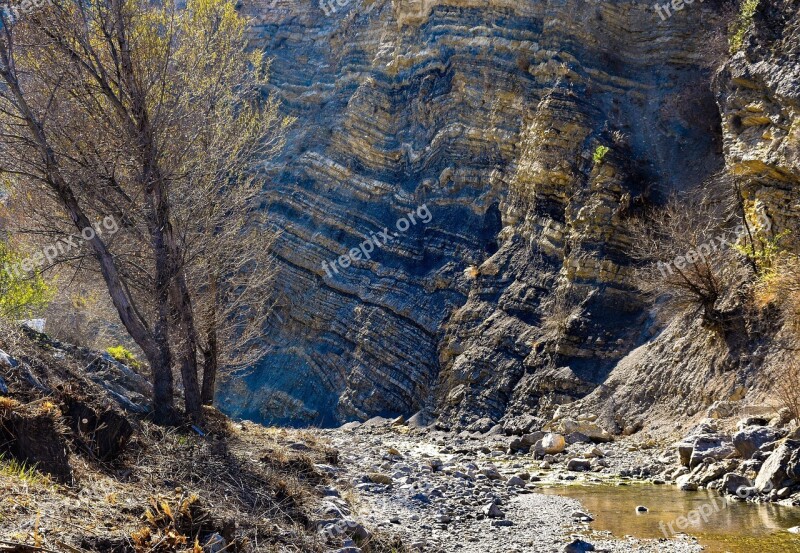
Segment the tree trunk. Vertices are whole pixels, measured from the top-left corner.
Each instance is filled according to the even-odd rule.
[[[208,336],[208,349],[204,351],[204,360],[202,390],[202,401],[204,405],[213,405],[215,397],[218,368],[218,346],[215,326],[210,326]]]
[[[156,420],[160,422],[170,422],[174,419],[173,384],[168,343],[157,339],[140,316],[122,280],[112,254],[99,236],[95,235],[89,243],[98,262],[110,296],[123,324],[130,335],[144,352],[151,366],[154,390],[153,407]],[[53,191],[79,231],[92,227],[91,221],[82,209],[74,192],[62,175],[58,162],[47,138],[41,123],[29,107],[15,74],[9,69],[12,65],[7,50],[3,47],[0,51],[5,69],[2,73],[3,79],[15,98],[21,117],[29,129],[42,157],[44,168],[44,180]]]

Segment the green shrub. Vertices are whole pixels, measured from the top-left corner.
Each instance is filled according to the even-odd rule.
[[[740,10],[738,15],[734,22],[730,25],[729,32],[729,40],[730,52],[733,54],[742,48],[745,36],[752,23],[754,15],[759,4],[759,0],[742,0],[740,6]]]
[[[26,257],[13,249],[10,245],[4,242],[0,242],[0,316],[10,319],[24,319],[33,317],[48,305],[53,296],[54,290],[43,278],[39,272],[27,273],[20,268]]]
[[[606,154],[610,151],[609,147],[603,145],[599,145],[595,150],[592,157],[595,164],[598,164],[602,162]]]
[[[106,350],[109,355],[117,361],[138,370],[143,368],[143,363],[136,358],[134,354],[123,346],[119,345],[120,346],[110,347]]]

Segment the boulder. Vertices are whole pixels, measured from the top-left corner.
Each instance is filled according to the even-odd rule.
[[[538,452],[540,450],[546,454],[555,454],[563,452],[566,447],[566,442],[563,435],[555,433],[547,433],[544,437],[535,444],[535,448]]]
[[[762,448],[765,444],[776,441],[781,438],[783,433],[777,429],[764,426],[748,426],[733,435],[732,440],[734,447],[744,460],[750,459],[756,451]]]
[[[609,442],[613,440],[612,435],[607,431],[599,426],[596,422],[588,420],[578,420],[567,418],[563,418],[555,425],[554,430],[565,435],[575,433],[583,434],[595,442]]]
[[[568,444],[585,443],[592,443],[592,440],[587,436],[579,432],[575,432],[568,434],[565,438]]]
[[[572,471],[589,471],[591,468],[591,461],[587,459],[574,458],[569,460],[567,464],[567,470]]]
[[[745,477],[734,473],[728,473],[723,476],[721,490],[722,492],[729,495],[736,495],[743,497],[745,493],[744,490],[753,487],[752,481]]]
[[[715,461],[718,461],[726,459],[737,453],[732,443],[728,437],[718,434],[704,434],[695,438],[689,462],[689,468],[694,468],[702,463],[704,459],[710,458]]]
[[[505,515],[502,510],[493,502],[488,505],[484,507],[482,511],[485,517],[492,518],[504,518]]]
[[[800,480],[800,441],[786,440],[770,454],[758,473],[754,487],[761,493],[767,493],[773,490],[789,486]]]
[[[706,416],[712,419],[720,419],[729,418],[735,415],[737,409],[737,404],[729,401],[717,401],[708,408]]]
[[[698,488],[698,484],[692,480],[692,475],[688,474],[680,476],[676,480],[676,484],[678,488],[682,491],[696,491]]]
[[[527,433],[522,435],[521,440],[523,445],[529,448],[536,444],[536,442],[543,438],[546,433],[541,431],[535,431],[537,432]]]
[[[528,414],[518,416],[509,418],[504,421],[503,426],[503,430],[506,435],[524,436],[525,434],[533,432],[534,429],[541,428],[545,422],[541,419]],[[540,438],[538,438],[527,445],[531,446]]]
[[[430,417],[426,415],[423,411],[419,411],[410,417],[407,422],[407,426],[410,428],[419,429],[426,428],[431,425]]]
[[[701,486],[706,486],[711,483],[722,478],[727,472],[732,472],[738,467],[738,460],[727,460],[722,462],[713,462],[709,461],[700,465],[690,474],[691,480]]]
[[[506,485],[509,487],[525,487],[525,481],[521,478],[517,476],[513,476],[507,480]]]

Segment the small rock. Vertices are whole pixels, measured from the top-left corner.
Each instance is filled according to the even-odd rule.
[[[389,485],[393,485],[393,480],[390,476],[380,473],[369,473],[368,477],[370,481],[376,484]]]
[[[483,513],[486,517],[493,518],[504,518],[505,515],[499,507],[493,502],[483,508]]]
[[[511,476],[506,483],[507,486],[512,487],[524,487],[525,485],[525,481],[521,478],[517,476]]]
[[[508,527],[513,526],[513,522],[509,520],[496,520],[492,521],[491,525],[495,527]]]
[[[215,533],[211,535],[203,546],[203,553],[220,553],[227,548],[227,544],[225,539],[218,533]]]
[[[578,539],[577,539],[563,547],[563,553],[583,553],[591,551],[596,551],[594,547],[591,543]]]
[[[636,511],[639,512],[648,512],[649,510],[646,506],[640,505],[636,507]]]
[[[586,471],[590,470],[591,466],[591,462],[586,459],[580,459],[576,458],[574,459],[570,459],[567,465],[567,470],[572,471]]]

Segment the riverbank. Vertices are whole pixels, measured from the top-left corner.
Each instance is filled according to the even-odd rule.
[[[590,513],[576,499],[540,493],[548,486],[581,481],[619,483],[633,482],[634,465],[654,474],[658,462],[642,451],[627,451],[628,446],[620,444],[584,445],[583,449],[604,450],[601,463],[608,465],[603,473],[571,472],[537,461],[529,454],[507,452],[505,437],[468,438],[437,431],[414,429],[375,419],[364,425],[350,424],[338,430],[324,431],[324,435],[340,453],[342,471],[336,478],[341,485],[350,489],[357,515],[368,526],[400,535],[407,546],[416,551],[481,553],[492,552],[521,552],[590,551],[589,544],[597,551],[621,551],[686,553],[701,551],[700,545],[692,537],[680,535],[668,540],[613,536],[607,531],[592,530]]]

